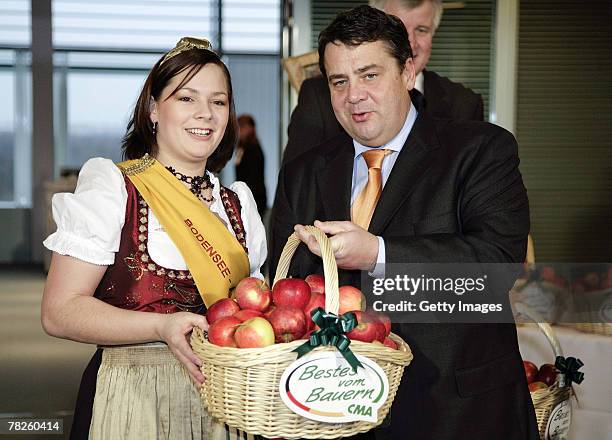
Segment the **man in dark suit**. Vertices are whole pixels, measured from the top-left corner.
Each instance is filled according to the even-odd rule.
[[[283,245],[294,229],[304,243],[293,256],[290,274],[301,277],[322,271],[319,246],[301,224],[314,224],[329,235],[342,282],[359,285],[362,271],[375,278],[384,274],[384,263],[427,263],[431,262],[498,263],[523,262],[529,227],[528,201],[518,168],[517,146],[513,136],[502,128],[483,122],[466,122],[434,119],[416,110],[406,92],[414,87],[415,68],[403,22],[374,8],[362,6],[339,15],[319,36],[320,69],[328,80],[334,113],[345,131],[281,167],[272,227],[271,267],[276,267]],[[406,369],[387,422],[361,438],[437,440],[466,439],[538,440],[537,424],[520,357],[514,324],[475,324],[394,324],[392,329],[410,345],[415,359]],[[383,186],[372,213],[362,210],[364,196],[377,182]],[[381,156],[382,163],[372,165],[370,157]]]
[[[416,88],[411,92],[413,102],[419,111],[424,111],[433,117],[461,120],[483,120],[483,104],[482,97],[464,86],[425,68],[431,55],[432,39],[441,19],[443,9],[441,0],[379,0],[369,2],[375,7],[400,18],[406,27],[412,48],[416,73]],[[326,79],[320,76],[304,80],[301,86],[297,105],[292,114],[288,129],[288,141],[283,156],[283,164],[305,151],[343,131],[342,127],[335,118],[330,103],[330,95]]]

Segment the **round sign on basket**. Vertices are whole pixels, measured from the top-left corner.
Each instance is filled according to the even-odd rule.
[[[568,437],[571,420],[571,405],[569,400],[564,400],[555,407],[550,414],[545,433],[545,440],[566,440]]]
[[[363,356],[355,355],[362,365],[355,371],[342,355],[335,351],[319,351],[301,357],[286,368],[279,383],[280,396],[289,409],[306,418],[322,422],[341,423],[362,420],[376,423],[378,416],[378,410],[387,400],[389,389],[388,378],[382,369],[373,361]]]

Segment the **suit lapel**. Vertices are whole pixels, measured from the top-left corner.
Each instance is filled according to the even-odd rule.
[[[396,212],[413,191],[416,185],[433,162],[436,156],[435,151],[439,146],[432,122],[427,116],[419,115],[395,163],[387,181],[375,210],[368,230],[375,235],[380,235],[393,217]]]
[[[333,139],[334,147],[326,154],[326,166],[316,175],[316,180],[323,204],[326,220],[350,220],[350,201],[352,181],[352,175],[354,156],[354,148],[351,139],[345,132]]]

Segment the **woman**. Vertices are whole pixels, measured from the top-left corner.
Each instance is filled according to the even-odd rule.
[[[58,229],[43,244],[54,252],[42,301],[42,324],[48,334],[101,346],[84,375],[79,394],[72,438],[142,438],[226,438],[225,430],[202,410],[196,386],[205,380],[199,369],[201,362],[192,351],[187,338],[194,327],[208,328],[203,312],[217,299],[226,297],[239,280],[250,275],[261,277],[260,268],[266,257],[265,233],[251,191],[240,181],[227,188],[221,187],[215,175],[231,157],[238,135],[229,71],[206,40],[184,38],[152,68],[141,92],[123,144],[124,157],[130,160],[117,165],[106,159],[93,158],[83,166],[75,193],[55,195],[52,206]],[[95,389],[91,427],[88,412]],[[94,377],[101,358],[99,373]]]
[[[245,182],[252,191],[253,195],[258,207],[258,211],[261,217],[263,217],[267,208],[267,195],[265,186],[264,175],[265,164],[264,156],[256,131],[256,126],[254,118],[248,114],[243,114],[238,117],[239,131],[239,139],[235,157],[235,165],[236,179]]]

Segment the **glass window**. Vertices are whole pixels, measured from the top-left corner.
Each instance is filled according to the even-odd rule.
[[[255,52],[278,53],[280,45],[280,0],[259,0],[255,1],[233,0],[222,0],[222,30],[223,50],[233,52]]]
[[[0,201],[13,201],[14,195],[13,169],[14,159],[15,131],[14,128],[15,95],[14,97],[15,86],[14,81],[15,76],[13,71],[2,69],[0,72],[0,100],[3,104],[0,108]]]
[[[115,161],[121,161],[120,144],[147,72],[134,72],[83,70],[70,70],[67,75],[66,89],[67,127],[66,139],[63,145],[56,145],[57,160],[59,169],[78,169],[87,159],[97,156],[109,158]]]
[[[0,208],[29,207],[31,202],[31,71],[31,60],[30,51],[23,49],[0,50],[0,101],[3,105],[0,110]]]
[[[155,0],[98,0],[94,2],[87,0],[53,0],[52,8],[53,14],[53,44],[55,48],[144,49],[170,49],[181,36],[197,36],[208,38],[215,47],[216,23],[216,2],[212,0]]]
[[[30,12],[31,4],[31,0],[2,0],[0,3],[0,44],[7,46],[29,47],[31,43],[31,16]]]

